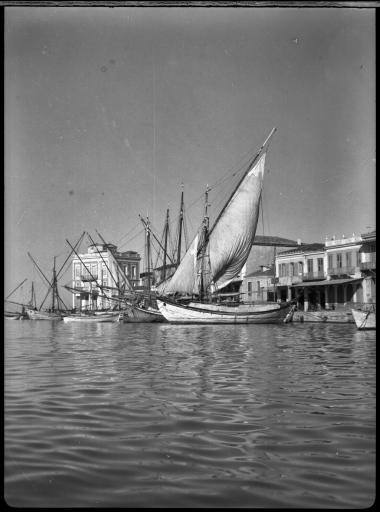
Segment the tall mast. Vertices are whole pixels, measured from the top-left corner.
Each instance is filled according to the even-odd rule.
[[[54,256],[53,271],[53,278],[52,297],[52,310],[54,313],[55,309],[55,298],[57,291],[57,282],[55,266],[56,266],[56,256]]]
[[[177,257],[177,266],[179,265],[181,258],[181,253],[182,233],[183,219],[184,215],[183,208],[183,199],[184,193],[182,188],[181,197],[180,209],[179,220],[179,232],[178,236]]]
[[[163,267],[163,275],[162,279],[165,280],[166,278],[166,270],[167,250],[168,237],[169,225],[169,209],[168,207],[166,215],[166,219],[164,231],[165,238],[164,239],[164,248]]]
[[[205,194],[205,205],[203,222],[202,231],[203,235],[202,237],[203,241],[202,245],[201,262],[200,285],[200,298],[202,301],[206,293],[204,281],[205,268],[205,264],[207,245],[207,241],[209,226],[208,205],[209,207],[208,200],[208,193],[210,189],[207,184]]]
[[[147,216],[146,225],[146,245],[147,271],[147,284],[148,292],[150,292],[151,288],[150,264],[151,255],[150,238],[150,224],[149,219]]]

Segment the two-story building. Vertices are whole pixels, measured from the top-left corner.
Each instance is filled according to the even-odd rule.
[[[135,288],[140,284],[140,265],[141,257],[136,251],[119,252],[114,244],[109,244],[95,243],[88,247],[87,253],[75,255],[72,260],[72,279],[73,307],[79,310],[88,309],[105,309],[115,305],[115,299],[119,296],[120,290],[130,287]]]
[[[278,276],[281,299],[297,299],[298,308],[305,311],[316,310],[344,309],[356,304],[376,302],[376,254],[375,250],[376,232],[360,235],[353,235],[347,238],[343,236],[338,240],[335,236],[330,240],[326,240],[324,245],[316,244],[301,247],[297,250],[283,252],[276,257],[276,272]],[[299,275],[295,277],[294,268]],[[296,255],[299,257],[297,266]]]

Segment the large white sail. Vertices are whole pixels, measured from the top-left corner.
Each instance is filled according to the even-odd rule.
[[[244,265],[249,255],[255,235],[259,214],[259,207],[263,180],[265,159],[266,153],[264,152],[247,173],[230,200],[226,205],[209,235],[209,243],[210,278],[212,290],[220,289],[228,284],[240,271]]]
[[[239,183],[206,236],[206,247],[201,248],[204,243],[203,231],[201,239],[197,234],[188,250],[172,277],[159,285],[157,289],[160,294],[171,294],[175,293],[200,294],[200,279],[201,263],[204,253],[206,260],[205,264],[206,272],[202,272],[204,290],[209,289],[212,293],[226,286],[231,280],[237,276],[246,262],[252,247],[256,231],[259,214],[259,208],[263,183],[267,144],[275,129],[271,133],[253,160]]]
[[[197,262],[198,234],[197,234],[188,249],[175,272],[171,277],[157,286],[158,293],[163,294],[169,294],[176,293],[189,294],[198,293],[197,288],[196,290]]]

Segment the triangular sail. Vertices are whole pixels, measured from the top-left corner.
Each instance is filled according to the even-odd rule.
[[[225,286],[240,272],[250,253],[256,230],[259,214],[259,208],[264,172],[265,157],[266,153],[263,153],[258,160],[247,173],[223,211],[214,227],[210,232],[209,239],[210,282],[213,292]]]
[[[160,284],[157,290],[160,294],[171,294],[175,293],[200,294],[198,273],[201,269],[202,259],[206,254],[208,260],[207,265],[203,265],[203,269],[207,267],[207,272],[202,274],[202,282],[204,289],[214,292],[224,287],[239,274],[247,260],[255,237],[259,214],[259,208],[263,183],[265,161],[268,142],[275,130],[274,128],[251,163],[219,215],[211,229],[207,231],[206,238],[196,236],[172,278]]]
[[[190,294],[197,293],[196,285],[197,267],[196,269],[197,262],[198,234],[197,234],[188,249],[175,272],[171,277],[171,278],[161,283],[157,287],[157,292],[160,294],[170,294],[175,293]]]

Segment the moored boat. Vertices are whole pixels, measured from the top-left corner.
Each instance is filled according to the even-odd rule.
[[[226,291],[246,263],[255,237],[263,184],[265,159],[269,142],[276,128],[274,128],[254,157],[248,163],[243,173],[213,224],[209,229],[208,202],[208,193],[210,189],[207,185],[205,197],[205,209],[201,228],[197,233],[173,275],[164,282],[157,286],[158,295],[156,299],[159,310],[169,322],[178,323],[267,323],[290,322],[293,309],[293,302],[244,303],[240,301],[230,305],[217,301],[222,291]],[[196,299],[185,302],[180,298],[186,295]]]
[[[274,303],[258,304],[254,305],[250,304],[238,304],[235,306],[226,306],[219,304],[211,304],[192,302],[184,305],[166,298],[165,300],[157,299],[158,308],[163,315],[169,322],[176,323],[234,323],[238,324],[279,323],[284,322],[291,309],[288,303]]]
[[[91,323],[114,322],[118,322],[119,318],[120,312],[111,312],[113,313],[93,314],[70,314],[63,317],[63,321],[66,322]]]
[[[359,330],[363,330],[376,329],[376,316],[375,305],[372,305],[366,309],[362,310],[356,309],[352,309],[352,314],[356,325]]]
[[[30,320],[62,320],[63,316],[63,313],[55,311],[50,311],[36,310],[31,308],[27,308],[26,311],[27,315]]]
[[[132,304],[129,308],[128,306],[125,311],[121,317],[124,323],[129,323],[138,322],[142,323],[149,322],[164,322],[165,318],[159,310],[152,307],[143,308]]]

